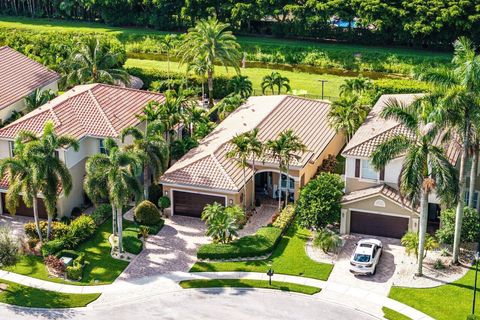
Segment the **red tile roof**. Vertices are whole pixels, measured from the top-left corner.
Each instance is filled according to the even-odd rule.
[[[86,136],[101,137],[117,137],[122,129],[138,123],[137,115],[149,101],[154,100],[161,102],[165,99],[163,95],[157,93],[102,84],[94,84],[77,86],[0,130],[0,139],[13,139],[20,131],[25,130],[41,133],[46,122],[52,120],[55,124],[55,129],[58,134],[67,134],[72,135],[78,139]]]
[[[56,72],[50,70],[41,64],[12,49],[6,45],[0,48],[0,109],[5,108],[27,96],[38,88],[41,88],[61,78]]]

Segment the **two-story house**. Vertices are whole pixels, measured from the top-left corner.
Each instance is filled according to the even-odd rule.
[[[163,95],[156,93],[102,84],[90,84],[77,86],[0,130],[0,158],[13,156],[13,143],[18,133],[23,130],[29,130],[41,135],[46,121],[54,121],[56,133],[62,135],[70,135],[79,140],[80,146],[79,150],[75,152],[72,148],[58,150],[58,157],[65,162],[72,176],[73,182],[73,189],[67,197],[61,192],[57,207],[58,216],[69,216],[73,208],[82,206],[87,200],[83,190],[83,182],[85,174],[85,163],[88,157],[97,153],[104,152],[103,145],[103,140],[109,137],[117,139],[122,129],[133,125],[143,128],[144,124],[139,121],[136,115],[140,114],[147,103],[153,100],[161,102],[165,99]],[[8,180],[5,176],[0,182],[0,214],[6,211],[3,205],[8,187]],[[21,202],[16,214],[28,216],[33,215],[32,209],[28,208]],[[47,216],[42,201],[39,201],[39,214],[42,218]]]
[[[6,45],[0,48],[0,123],[6,120],[11,116],[13,111],[21,112],[26,108],[24,98],[28,96],[38,89],[42,91],[47,90],[51,90],[56,93],[58,90],[58,80],[61,78],[59,74],[47,68],[41,64],[31,59],[11,48]]]
[[[397,238],[401,238],[406,231],[418,231],[419,213],[417,208],[412,208],[411,204],[400,196],[398,189],[399,178],[404,157],[401,156],[389,162],[383,170],[378,171],[373,168],[370,161],[371,155],[378,145],[396,135],[403,134],[408,135],[409,131],[395,120],[381,118],[380,113],[390,99],[394,99],[406,106],[413,101],[416,95],[412,94],[399,94],[397,95],[383,95],[377,102],[367,117],[365,121],[345,147],[341,154],[346,158],[345,173],[345,195],[342,200],[341,221],[341,234],[358,233]],[[439,201],[433,193],[429,199],[429,230],[433,231],[438,228],[440,207]],[[451,162],[455,164],[459,155],[460,147],[454,140],[445,146],[447,155]]]

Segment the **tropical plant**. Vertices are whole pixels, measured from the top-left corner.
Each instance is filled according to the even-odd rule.
[[[252,179],[253,187],[252,185],[251,204],[252,208],[255,207],[255,189],[254,184],[256,171],[255,166],[255,161],[263,155],[264,147],[262,143],[258,137],[258,128],[256,128],[251,131],[246,133],[248,154],[252,161]]]
[[[470,243],[477,242],[480,237],[480,218],[478,213],[476,209],[465,207],[462,225],[461,240],[462,243]],[[447,209],[441,211],[440,220],[440,228],[436,231],[436,236],[441,243],[448,244],[453,244],[454,240],[455,221],[456,213],[455,209]]]
[[[55,132],[55,126],[53,121],[47,121],[40,136],[33,132],[29,131],[22,131],[17,135],[17,144],[24,143],[25,147],[24,151],[29,163],[29,167],[33,172],[37,185],[37,191],[43,195],[43,200],[47,212],[48,218],[47,238],[49,238],[51,230],[52,220],[56,212],[57,204],[60,192],[60,188],[64,196],[68,196],[72,188],[72,177],[65,163],[58,156],[57,150],[71,148],[76,152],[79,148],[79,143],[73,136],[65,135],[57,135]]]
[[[234,136],[230,142],[231,146],[232,146],[231,150],[227,152],[226,156],[235,160],[240,168],[242,168],[243,174],[243,208],[245,211],[247,206],[246,199],[247,190],[246,185],[247,181],[246,176],[246,170],[249,165],[247,161],[249,154],[249,140],[247,134],[244,133]]]
[[[331,230],[326,228],[321,228],[317,233],[314,239],[313,243],[315,247],[319,247],[325,253],[331,252],[335,252],[341,247],[342,243],[342,241],[339,235]]]
[[[140,226],[139,229],[139,235],[143,238],[144,244],[144,246],[147,240],[149,235],[149,231],[150,231],[148,227],[146,226]]]
[[[225,214],[231,216],[235,221],[235,222],[239,227],[244,225],[247,221],[246,215],[245,212],[240,206],[236,205],[231,205],[233,206],[228,206],[224,208]]]
[[[342,96],[355,95],[360,95],[371,89],[372,89],[373,85],[370,79],[362,76],[361,75],[355,78],[347,79],[346,79],[342,85],[340,87],[340,95]]]
[[[177,160],[184,156],[190,150],[195,147],[199,146],[197,139],[194,137],[187,137],[189,136],[185,137],[181,140],[175,140],[170,144],[171,152],[171,158],[175,160]]]
[[[161,39],[160,45],[162,49],[163,52],[165,52],[167,59],[167,72],[170,79],[170,63],[171,55],[174,54],[175,49],[179,42],[178,37],[174,34],[167,34],[166,36]]]
[[[46,90],[36,89],[32,94],[26,97],[25,98],[25,104],[28,112],[32,111],[37,108],[45,104],[49,101],[56,97],[56,93],[51,90]]]
[[[119,81],[127,86],[130,82],[130,78],[128,73],[120,68],[123,58],[119,53],[112,53],[105,44],[102,44],[98,38],[90,38],[78,44],[78,49],[74,50],[70,57],[64,63],[66,71],[65,84],[69,86],[80,84],[95,83],[101,83],[114,84]]]
[[[236,94],[230,94],[220,101],[215,107],[210,110],[210,113],[215,112],[217,113],[218,117],[220,120],[224,120],[228,115],[234,111],[244,103],[245,101],[240,95]]]
[[[264,95],[268,89],[272,91],[272,94],[275,94],[275,86],[277,89],[277,94],[281,94],[282,88],[285,88],[286,93],[287,92],[291,90],[290,84],[290,80],[288,78],[284,77],[278,72],[272,72],[272,73],[263,77],[261,85],[262,91]]]
[[[235,75],[229,82],[228,87],[229,85],[229,90],[245,99],[252,95],[252,91],[253,93],[252,83],[248,78],[247,76],[237,75]]]
[[[119,252],[123,252],[122,233],[122,225],[123,209],[128,203],[132,196],[141,197],[142,189],[137,177],[142,168],[141,161],[136,154],[130,151],[120,149],[117,144],[112,138],[107,138],[104,143],[106,154],[100,153],[94,155],[89,158],[86,163],[86,174],[84,182],[84,190],[90,198],[97,192],[98,185],[104,186],[107,196],[112,207],[113,216],[112,222],[113,234],[118,236],[118,246]]]
[[[265,145],[265,153],[270,156],[271,156],[274,161],[277,161],[279,169],[278,176],[278,193],[277,197],[278,201],[278,211],[281,212],[281,180],[282,172],[286,171],[285,151],[287,147],[284,140],[277,139],[275,140],[268,140]],[[286,179],[289,179],[288,175]]]
[[[428,198],[431,192],[435,189],[438,197],[443,203],[448,204],[456,200],[458,195],[457,172],[446,156],[444,148],[434,145],[441,129],[439,125],[435,125],[436,115],[436,101],[428,96],[419,96],[409,105],[403,104],[394,99],[389,100],[380,115],[384,118],[396,120],[408,130],[410,134],[401,134],[394,136],[377,146],[371,157],[372,163],[375,169],[380,170],[385,167],[387,163],[401,155],[405,157],[403,162],[399,179],[399,190],[402,198],[407,199],[415,207],[420,203],[419,213],[420,213],[418,258],[417,275],[422,276],[423,261],[426,239],[426,232],[428,216]]]
[[[215,243],[228,243],[232,241],[234,236],[237,236],[237,232],[239,228],[238,210],[233,210],[227,211],[224,207],[217,203],[213,203],[206,206],[202,213],[202,220],[206,221],[207,228],[206,235],[211,237]]]
[[[353,136],[353,135],[364,121],[369,111],[369,107],[361,103],[358,96],[354,95],[345,95],[338,100],[333,102],[329,111],[328,116],[330,126],[338,133],[344,133],[347,143]]]
[[[208,123],[209,121],[206,110],[198,106],[195,101],[187,105],[184,110],[183,114],[183,118],[185,125],[189,128],[190,137],[193,137],[196,130],[202,123]]]
[[[205,81],[205,76],[208,70],[207,65],[205,59],[199,58],[195,60],[188,63],[187,68],[187,73],[189,72],[193,72],[196,76],[200,78],[201,92],[202,101],[205,97],[205,89],[204,85]]]
[[[162,213],[164,212],[164,209],[169,208],[171,206],[171,202],[169,198],[166,196],[161,196],[158,200],[158,206]]]
[[[2,226],[0,229],[0,266],[7,266],[15,264],[17,260],[18,255],[20,246],[17,238],[13,236],[11,228],[7,226]]]
[[[419,238],[419,234],[415,232],[407,232],[401,239],[401,243],[405,248],[406,253],[409,255],[413,253],[418,260],[420,254],[419,247],[420,249],[419,242],[420,242]],[[422,257],[425,258],[428,252],[435,249],[439,247],[438,243],[434,237],[427,233],[425,239],[424,250],[421,251]]]
[[[210,105],[213,106],[213,81],[215,64],[220,64],[226,67],[231,66],[238,72],[240,72],[239,62],[241,58],[240,47],[231,31],[226,30],[230,25],[218,21],[217,19],[212,18],[207,20],[198,20],[194,28],[189,29],[178,51],[181,56],[180,64],[188,64],[198,60],[204,60],[207,67],[207,77]]]

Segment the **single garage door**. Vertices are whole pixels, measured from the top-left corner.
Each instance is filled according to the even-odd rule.
[[[203,194],[177,191],[173,191],[173,197],[174,215],[182,215],[194,217],[200,217],[203,210],[206,205],[216,202],[222,205],[225,205],[225,197],[221,196],[215,196]]]
[[[23,201],[22,197],[20,197],[18,206],[16,209],[16,215],[24,216],[33,217],[33,208],[28,208]],[[42,199],[38,199],[38,212],[39,218],[47,219],[48,216]],[[1,198],[4,212],[5,212],[9,213],[5,205],[6,201],[5,200],[6,193],[1,193]]]
[[[395,238],[401,238],[408,230],[408,218],[398,217],[393,216],[370,213],[351,211],[351,216],[350,233],[356,233]]]

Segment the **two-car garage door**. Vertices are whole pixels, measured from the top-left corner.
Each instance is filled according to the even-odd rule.
[[[380,214],[355,211],[351,211],[350,226],[350,232],[364,234],[395,238],[401,238],[408,230],[408,225],[409,219],[401,217]]]
[[[201,217],[201,214],[204,208],[207,204],[212,204],[215,202],[225,206],[226,204],[225,197],[221,196],[216,196],[197,193],[184,192],[180,191],[173,191],[173,211],[174,215],[182,215],[194,217]]]

